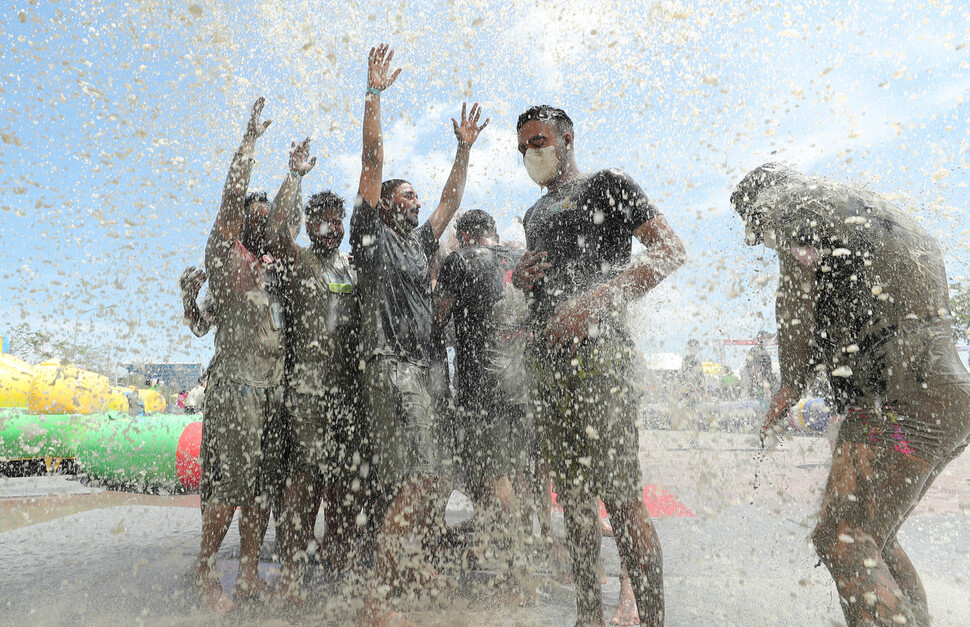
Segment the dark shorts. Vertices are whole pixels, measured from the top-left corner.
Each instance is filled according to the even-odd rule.
[[[211,378],[206,389],[202,438],[200,450],[200,463],[202,470],[200,493],[203,506],[208,503],[241,506],[253,505],[257,497],[272,499],[277,496],[285,479],[284,462],[286,445],[285,420],[282,408],[282,386],[255,387],[223,379]]]
[[[444,470],[441,437],[433,406],[428,368],[408,361],[379,355],[367,362],[364,374],[364,389],[365,405],[371,424],[371,439],[377,465],[378,479],[384,486],[391,486],[410,476],[421,475],[440,476]]]
[[[527,470],[530,461],[531,446],[534,441],[531,407],[509,403],[474,403],[466,402],[459,405],[454,425],[455,450],[464,484],[474,491],[486,481]]]
[[[542,348],[533,348],[531,355],[535,376],[534,395],[536,436],[550,467],[554,481],[560,491],[579,489],[604,500],[611,499],[620,502],[639,501],[642,497],[642,482],[638,458],[638,437],[636,419],[639,395],[629,381],[633,349],[618,341],[603,340],[580,347],[574,359],[551,355]]]
[[[302,393],[288,387],[286,394],[286,408],[288,420],[289,466],[293,469],[309,470],[325,481],[333,479],[359,477],[365,479],[370,476],[373,457],[370,445],[369,427],[364,420],[365,415],[357,389],[334,393],[323,391],[316,393]]]
[[[839,432],[839,439],[848,442],[868,442],[914,456],[936,465],[952,457],[953,452],[966,444],[970,435],[970,378],[955,349],[949,321],[913,321],[902,323],[894,336],[881,349],[876,363],[882,365],[870,377],[885,382],[885,389],[880,390],[881,399],[872,394],[849,406]]]
[[[838,440],[848,442],[869,443],[919,458],[936,465],[952,457],[954,452],[966,447],[970,433],[970,384],[936,383],[930,380],[925,388],[915,386],[906,402],[883,406],[879,409],[856,407],[849,408],[839,430]]]

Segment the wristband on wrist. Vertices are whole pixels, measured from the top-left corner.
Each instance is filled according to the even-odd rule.
[[[365,90],[367,94],[371,94],[379,96],[382,92],[381,90],[374,87],[369,87]]]
[[[289,172],[290,175],[294,177],[300,177],[301,175],[297,172],[296,171],[291,169]]]

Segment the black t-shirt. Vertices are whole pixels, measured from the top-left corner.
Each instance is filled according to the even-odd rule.
[[[575,179],[539,199],[526,213],[523,221],[528,249],[532,251],[546,251],[551,266],[533,292],[532,316],[537,329],[541,329],[560,304],[616,276],[630,260],[633,232],[644,223],[660,214],[659,210],[650,202],[641,188],[630,177],[616,169],[607,169]]]
[[[456,386],[459,405],[477,404],[491,400],[509,400],[504,379],[520,360],[521,345],[527,332],[527,303],[524,295],[511,285],[512,272],[521,257],[520,253],[499,245],[463,247],[448,256],[439,272],[437,290],[441,297],[455,299],[452,309],[454,318],[456,338]],[[524,387],[523,379],[518,379],[518,385]]]
[[[417,228],[407,237],[403,237],[381,221],[377,210],[371,207],[358,194],[350,224],[350,242],[353,254],[353,263],[357,269],[362,319],[362,343],[365,359],[375,355],[388,355],[424,364],[429,362],[429,345],[433,321],[431,298],[431,281],[429,260],[439,246],[429,222]]]

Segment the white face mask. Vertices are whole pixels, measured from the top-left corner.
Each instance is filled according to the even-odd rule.
[[[532,148],[527,149],[523,156],[523,161],[530,178],[537,184],[542,187],[547,186],[559,173],[559,160],[556,154],[556,146],[548,146],[540,149]]]

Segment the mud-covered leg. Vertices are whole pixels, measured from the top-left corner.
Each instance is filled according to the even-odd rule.
[[[597,519],[598,513],[591,505],[592,501],[587,491],[560,489],[560,500],[563,507],[566,532],[566,546],[571,558],[572,570],[576,588],[577,606],[577,625],[604,625],[603,612],[602,592],[597,570],[600,552],[601,532]]]
[[[301,563],[306,546],[304,542],[306,536],[305,527],[313,525],[308,516],[313,495],[314,478],[312,473],[305,471],[297,471],[287,480],[283,498],[283,514],[280,529],[281,535],[280,539],[282,568],[278,588],[283,595],[290,598],[297,598],[300,594],[300,587],[304,570]]]
[[[886,545],[882,552],[883,558],[895,580],[912,609],[917,625],[929,625],[929,614],[926,594],[921,579],[912,563],[894,535]]]
[[[358,626],[375,626],[403,622],[388,604],[388,597],[395,591],[410,583],[427,584],[431,574],[421,544],[435,523],[441,490],[437,478],[429,476],[406,478],[399,487],[384,517],[378,538],[378,552],[372,580],[373,586],[357,619]]]
[[[663,560],[659,538],[643,502],[638,500],[624,503],[607,503],[607,509],[614,524],[614,530],[622,564],[629,575],[639,612],[640,625],[664,625],[664,615]]]
[[[258,576],[258,568],[260,549],[270,520],[270,504],[268,499],[263,499],[259,502],[241,508],[239,521],[240,547],[239,571],[233,593],[234,598],[255,598],[264,592],[265,584]]]
[[[927,462],[883,447],[843,441],[836,448],[820,515],[813,536],[816,551],[836,582],[843,611],[849,625],[920,624],[921,609],[914,606],[885,558],[887,546],[895,537],[895,532],[918,500],[933,466]],[[895,567],[915,573],[907,558],[902,562],[905,553],[890,546]]]

